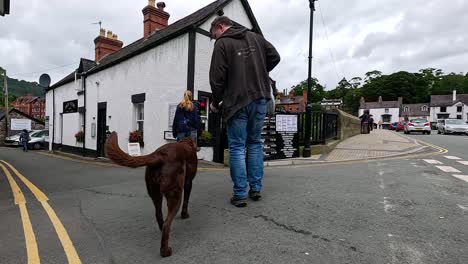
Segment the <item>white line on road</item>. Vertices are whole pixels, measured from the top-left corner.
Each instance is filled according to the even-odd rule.
[[[468,175],[454,175],[452,176],[462,180],[466,182],[468,182]]]
[[[446,158],[452,160],[460,160],[461,158],[454,156],[443,156]]]
[[[428,159],[424,159],[422,160],[429,164],[444,164],[441,162],[436,160]]]
[[[457,161],[460,163],[464,165],[467,165],[468,167],[468,161]]]
[[[468,205],[464,206],[459,204],[457,204],[458,207],[464,211],[468,211]]]
[[[450,166],[436,166],[436,167],[445,172],[461,173],[462,172]]]

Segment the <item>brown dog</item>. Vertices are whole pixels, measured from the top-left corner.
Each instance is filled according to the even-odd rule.
[[[172,255],[172,249],[168,244],[170,230],[172,222],[180,207],[182,199],[182,193],[184,193],[184,198],[181,216],[184,220],[189,217],[188,210],[188,204],[193,180],[197,170],[198,161],[195,143],[189,138],[181,140],[177,143],[166,144],[150,154],[145,156],[133,157],[122,151],[119,147],[117,133],[113,132],[107,141],[106,146],[107,155],[111,160],[120,165],[134,168],[144,166],[146,166],[145,179],[148,192],[153,201],[156,211],[156,217],[159,228],[162,233],[160,253],[162,257],[167,257]],[[163,195],[167,198],[168,216],[163,221],[162,205]]]

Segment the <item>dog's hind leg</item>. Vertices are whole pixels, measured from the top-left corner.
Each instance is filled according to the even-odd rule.
[[[148,193],[152,200],[155,208],[155,214],[158,225],[160,231],[162,231],[162,229],[164,222],[162,211],[162,205],[163,197],[160,190],[160,185],[152,180],[153,178],[151,172],[151,171],[148,167],[146,170],[146,177],[145,177],[147,189]]]
[[[186,219],[189,218],[188,209],[189,200],[192,187],[192,183],[191,179],[186,179],[186,181],[184,187],[184,197],[181,215],[182,219]]]
[[[182,198],[182,191],[180,190],[170,192],[165,194],[167,201],[168,210],[168,214],[165,221],[163,226],[161,244],[160,253],[162,257],[167,257],[172,255],[172,249],[168,244],[170,233],[171,225],[180,207]]]

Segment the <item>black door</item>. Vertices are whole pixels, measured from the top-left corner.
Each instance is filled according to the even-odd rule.
[[[98,157],[104,157],[105,155],[104,149],[105,145],[107,126],[106,127],[107,106],[105,102],[103,103],[98,103],[98,110],[97,131],[97,153]]]

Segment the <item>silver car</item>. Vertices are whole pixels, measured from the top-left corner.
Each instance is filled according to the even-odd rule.
[[[441,120],[438,127],[438,134],[467,134],[468,136],[468,124],[463,121],[464,120],[458,119],[448,119],[444,120]]]
[[[431,129],[430,122],[424,119],[413,119],[408,122],[406,122],[404,128],[404,132],[405,134],[409,134],[413,132],[420,132],[424,134],[431,134]]]
[[[48,130],[34,130],[29,132],[29,135],[31,139],[28,143],[28,148],[37,150],[42,148],[45,147],[45,140],[47,136],[48,138]],[[20,146],[19,138],[20,134],[18,134],[6,138],[5,141],[5,145],[10,146]]]

